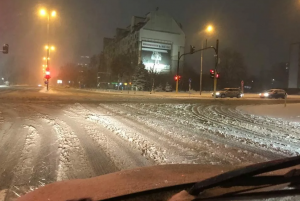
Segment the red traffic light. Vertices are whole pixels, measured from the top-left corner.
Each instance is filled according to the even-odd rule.
[[[211,69],[210,72],[212,74],[214,74],[214,70]]]
[[[50,75],[45,75],[45,79],[49,80],[51,77]]]
[[[176,81],[181,79],[181,76],[175,76],[174,79]]]
[[[216,76],[217,80],[219,77],[219,73],[217,73]]]

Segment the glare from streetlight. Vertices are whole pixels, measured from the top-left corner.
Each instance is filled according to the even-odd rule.
[[[51,50],[55,50],[55,47],[53,46],[52,45]]]
[[[54,17],[56,16],[56,11],[52,11],[51,16]]]
[[[49,48],[46,44],[45,49],[49,49]]]
[[[206,30],[208,31],[206,32],[212,32],[213,30],[213,26],[209,25]]]
[[[41,9],[40,11],[40,15],[43,16],[45,16],[47,13],[45,9]]]
[[[46,57],[43,57],[43,60],[46,60]]]

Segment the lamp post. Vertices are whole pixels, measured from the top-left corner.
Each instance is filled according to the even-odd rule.
[[[202,77],[203,73],[203,51],[201,51],[201,57],[200,72],[200,89],[199,91],[201,92],[199,92],[201,96],[202,90],[202,79],[203,75]],[[208,25],[205,31],[208,33],[209,33],[213,32],[213,28],[214,30],[213,26],[209,25],[209,27]],[[202,49],[204,48],[203,41],[202,39],[201,49],[202,47]],[[207,40],[206,38],[206,43],[205,47],[207,47]]]
[[[49,71],[50,70],[49,66],[50,50],[50,49],[52,50],[56,49],[52,46],[53,47],[50,47],[49,42],[49,38],[50,22],[50,17],[56,17],[56,11],[52,11],[51,13],[48,11],[44,9],[41,9],[40,11],[40,15],[42,16],[46,16],[47,18],[47,44],[45,48],[46,48],[47,54],[46,59],[47,57],[46,62],[46,71]],[[47,90],[48,92],[49,80],[49,79],[47,79]]]

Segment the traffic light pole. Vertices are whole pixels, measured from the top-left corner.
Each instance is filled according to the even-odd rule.
[[[179,73],[180,58],[180,52],[178,52],[178,57],[177,70],[176,77],[177,75],[176,86],[176,93],[178,93],[179,79],[178,77]]]
[[[217,81],[217,68],[219,60],[218,51],[219,41],[217,38],[215,52],[216,53],[215,58],[216,56],[215,66],[214,73],[215,71],[214,76],[214,99],[216,99],[216,95]]]
[[[193,54],[197,52],[202,51],[209,49],[214,49],[216,58],[215,69],[215,71],[216,73],[218,63],[218,50],[219,40],[217,40],[216,43],[216,47],[210,46],[211,47],[207,47],[191,52],[182,54],[181,56],[179,51],[178,54],[178,58],[177,69],[177,73],[176,75],[178,78],[179,74],[179,66],[181,57],[188,54]],[[216,78],[217,78],[215,73],[214,82],[214,99],[215,97],[215,96],[217,80]],[[178,93],[178,89],[179,79],[177,79],[176,82],[176,93]]]
[[[49,70],[49,62],[50,54],[49,56],[50,52],[49,39],[50,20],[50,16],[48,13],[47,26],[47,41],[48,45],[47,43],[48,48],[47,50],[46,65],[46,72],[48,68],[48,72]],[[49,79],[47,79],[47,90],[48,92],[49,84]]]

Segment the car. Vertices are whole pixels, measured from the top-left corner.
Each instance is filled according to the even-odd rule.
[[[263,98],[280,98],[284,99],[287,98],[287,94],[285,90],[281,89],[272,89],[268,90],[264,92],[259,94],[260,97]]]
[[[243,97],[243,94],[239,88],[223,88],[225,89],[216,92],[216,97],[219,98],[223,98],[228,97],[232,98],[234,97],[239,98]],[[213,92],[212,95],[213,96],[214,96]]]

